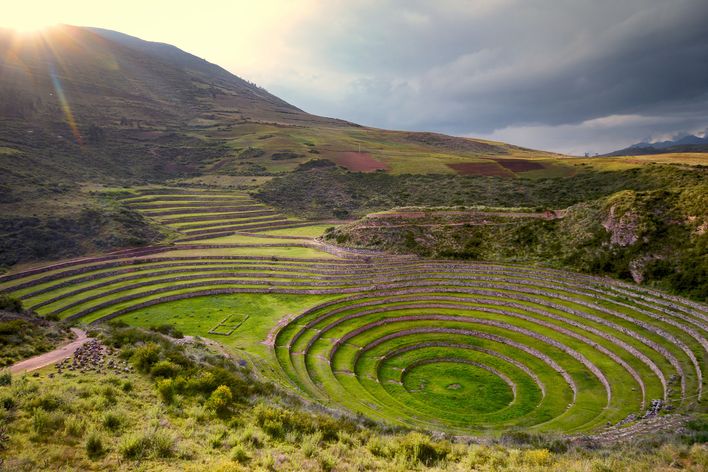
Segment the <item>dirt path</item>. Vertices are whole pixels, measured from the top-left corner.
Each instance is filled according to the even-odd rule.
[[[73,341],[54,350],[16,363],[10,367],[10,372],[15,373],[28,372],[36,370],[69,357],[82,345],[89,341],[85,331],[77,328],[70,328],[76,337]]]
[[[419,218],[443,216],[477,216],[479,217],[492,216],[516,218],[556,219],[565,216],[565,210],[555,210],[544,212],[514,212],[492,211],[483,211],[469,210],[465,211],[453,210],[448,211],[406,211],[396,212],[394,211],[369,214],[365,217],[371,219],[402,218]]]

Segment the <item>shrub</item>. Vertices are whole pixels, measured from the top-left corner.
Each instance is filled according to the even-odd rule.
[[[0,310],[4,310],[19,313],[23,311],[23,305],[21,300],[15,297],[13,297],[7,294],[0,294]]]
[[[0,335],[5,336],[21,336],[32,329],[32,325],[28,321],[21,319],[15,319],[11,320],[5,321],[0,322]],[[5,343],[9,340],[5,339]]]
[[[125,420],[122,414],[111,411],[104,413],[102,423],[103,427],[110,431],[115,432],[121,427]]]
[[[152,367],[155,364],[159,361],[160,349],[160,345],[150,342],[135,349],[130,360],[138,370],[144,373],[148,372]]]
[[[508,449],[502,448],[492,448],[485,446],[473,445],[470,450],[464,462],[467,468],[471,470],[498,470],[508,467]]]
[[[295,431],[301,434],[311,434],[318,431],[322,434],[323,440],[328,441],[336,440],[341,432],[353,432],[356,428],[353,422],[343,419],[336,419],[327,415],[314,415],[298,411],[268,406],[259,403],[254,409],[257,424],[267,433],[272,437],[277,438],[283,438],[287,432]]]
[[[98,432],[93,429],[87,436],[85,444],[85,447],[88,457],[92,459],[95,459],[103,455],[105,451],[102,438]]]
[[[151,326],[149,329],[152,331],[156,332],[175,338],[180,339],[184,338],[184,334],[178,329],[174,326],[169,324],[164,324],[156,326]]]
[[[555,436],[535,433],[533,434],[521,431],[511,431],[502,434],[500,440],[504,445],[523,446],[530,446],[536,449],[546,449],[550,452],[555,453],[562,453],[568,451],[568,442],[565,438]]]
[[[235,445],[231,450],[231,459],[236,462],[243,464],[247,463],[251,460],[251,456],[250,456],[245,448],[241,445]]]
[[[64,400],[57,395],[50,393],[46,393],[32,399],[28,404],[28,406],[36,408],[40,408],[46,411],[54,411],[60,408],[64,404]]]
[[[233,396],[231,390],[228,386],[222,385],[215,390],[211,394],[207,402],[207,407],[220,415],[227,413],[233,399]]]
[[[8,370],[3,370],[1,371],[0,372],[0,386],[7,386],[11,385],[12,381],[12,375],[10,371]]]
[[[150,457],[157,458],[164,458],[171,457],[174,453],[174,440],[169,434],[159,431],[153,431],[140,434],[134,434],[124,437],[119,448],[121,454],[125,459],[132,460],[138,460]]]
[[[166,404],[170,404],[173,402],[175,393],[175,383],[173,379],[169,378],[162,379],[158,379],[157,384],[157,388],[161,398]]]
[[[202,371],[198,376],[190,378],[187,382],[186,388],[191,392],[196,393],[208,393],[213,391],[218,385],[214,376],[211,372],[207,371]]]
[[[158,431],[151,434],[151,448],[153,457],[160,458],[166,458],[174,456],[174,438],[166,432]]]
[[[8,395],[9,396],[3,396],[0,400],[0,407],[4,408],[6,410],[11,410],[15,408],[17,406],[16,401],[13,397]]]
[[[125,436],[121,442],[119,449],[124,459],[133,460],[138,460],[146,457],[149,453],[149,444],[146,437],[144,435],[133,434]]]
[[[252,445],[253,447],[260,448],[264,445],[265,441],[265,437],[261,431],[252,425],[248,425],[241,433],[239,438],[240,442]]]
[[[171,378],[176,376],[180,368],[175,364],[167,360],[163,360],[158,362],[152,367],[150,371],[150,375],[155,378]]]
[[[375,435],[371,436],[367,442],[366,447],[372,455],[379,457],[390,457],[391,451],[388,443],[380,436]]]
[[[77,437],[82,437],[85,431],[86,427],[86,423],[84,419],[76,415],[71,415],[66,418],[64,425],[64,429],[66,434],[70,436]]]
[[[447,458],[450,451],[450,445],[446,442],[434,442],[428,437],[420,433],[412,432],[400,438],[397,446],[395,455],[401,456],[407,462],[413,464],[421,464],[430,467]]]
[[[533,449],[524,451],[522,455],[522,463],[532,466],[546,466],[550,464],[552,460],[552,456],[549,450],[545,449]]]
[[[107,404],[114,405],[117,401],[117,390],[111,386],[107,385],[102,389],[101,394]]]
[[[321,454],[318,458],[318,462],[322,471],[326,472],[330,472],[334,469],[337,462],[337,458],[330,453],[326,452]]]
[[[209,414],[205,407],[200,404],[195,404],[187,409],[185,412],[188,418],[192,419],[198,423],[202,423],[208,418]]]
[[[59,412],[49,412],[41,408],[34,408],[32,415],[32,429],[37,436],[42,436],[58,430],[64,426],[64,415]]]
[[[304,456],[309,458],[313,456],[317,450],[322,439],[322,435],[320,431],[313,434],[305,436],[301,443],[300,448]]]

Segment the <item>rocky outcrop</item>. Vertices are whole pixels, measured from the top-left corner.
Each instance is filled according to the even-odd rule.
[[[605,229],[610,235],[610,244],[614,246],[626,247],[637,242],[639,238],[638,230],[639,226],[639,219],[637,214],[632,211],[627,211],[620,214],[617,205],[612,205],[606,218],[602,224]]]

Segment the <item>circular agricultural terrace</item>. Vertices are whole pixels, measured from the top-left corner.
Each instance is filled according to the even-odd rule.
[[[317,306],[290,321],[275,336],[275,352],[279,364],[293,383],[316,399],[395,424],[460,432],[497,430],[518,427],[570,433],[588,431],[645,411],[654,399],[673,407],[693,405],[702,395],[707,319],[705,310],[697,304],[663,296],[614,281],[564,272],[487,264],[440,264],[437,273],[401,288],[354,295]],[[446,276],[453,280],[434,280]]]
[[[299,392],[328,406],[340,407],[392,424],[464,433],[505,430],[512,427],[570,433],[588,432],[647,410],[657,400],[677,411],[691,411],[702,400],[708,329],[708,309],[700,304],[615,280],[554,270],[499,264],[425,260],[410,257],[367,254],[324,246],[308,237],[296,236],[297,228],[313,223],[286,218],[244,194],[157,189],[124,199],[126,204],[179,233],[175,245],[148,247],[71,260],[0,276],[0,291],[22,298],[26,306],[43,315],[96,323],[166,303],[227,294],[277,294],[319,296],[326,301],[277,325],[271,320],[267,340],[278,376]],[[279,236],[266,234],[275,229]]]

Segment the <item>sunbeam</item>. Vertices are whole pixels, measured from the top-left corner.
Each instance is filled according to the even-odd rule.
[[[48,65],[49,69],[49,74],[61,108],[65,116],[67,123],[71,129],[72,133],[78,144],[83,144],[82,136],[81,136],[68,100],[64,91],[59,77],[56,71],[54,64],[50,62]]]

